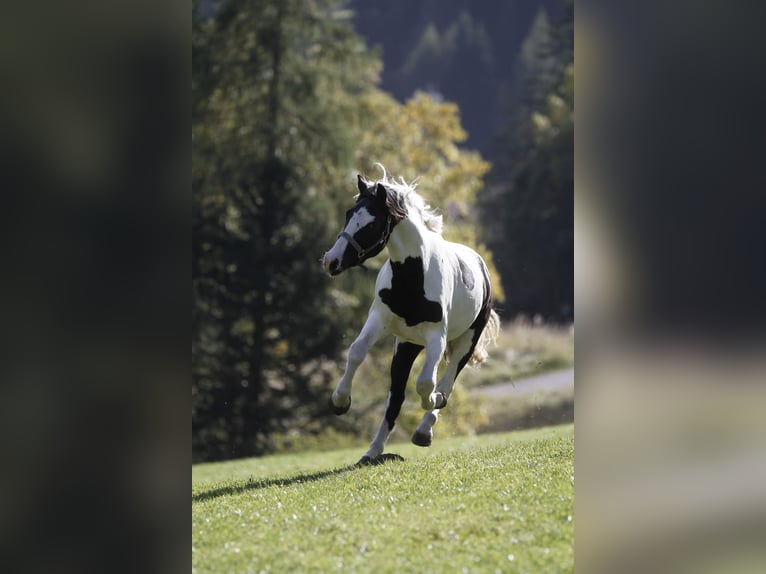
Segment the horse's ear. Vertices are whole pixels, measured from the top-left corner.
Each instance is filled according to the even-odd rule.
[[[384,185],[380,183],[378,183],[376,189],[376,195],[378,199],[385,203],[388,203],[387,198],[388,200],[388,194]]]
[[[362,174],[358,174],[358,188],[360,193],[365,193],[367,190],[367,183],[365,179],[360,175]]]

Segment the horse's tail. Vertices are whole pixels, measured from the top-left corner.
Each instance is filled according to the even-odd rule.
[[[475,346],[472,354],[468,362],[469,365],[474,366],[480,365],[486,361],[488,357],[488,348],[491,344],[495,344],[500,328],[500,321],[499,317],[495,311],[490,309],[488,320]]]

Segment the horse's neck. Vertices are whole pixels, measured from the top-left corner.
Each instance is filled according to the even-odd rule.
[[[389,239],[388,244],[389,255],[392,261],[400,262],[403,261],[408,257],[423,257],[429,250],[429,240],[432,233],[427,229],[423,223],[406,218],[399,222],[394,228]]]

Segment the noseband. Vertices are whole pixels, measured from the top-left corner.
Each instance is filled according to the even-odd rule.
[[[364,249],[349,233],[344,230],[339,236],[345,238],[355,250],[359,260],[357,264],[361,263],[365,255],[377,249],[379,249],[373,255],[377,254],[387,242],[390,236],[392,229],[393,218],[389,215],[388,215],[385,229],[380,239],[371,246]]]

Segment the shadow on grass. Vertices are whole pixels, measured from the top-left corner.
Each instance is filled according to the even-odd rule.
[[[192,502],[199,502],[227,495],[237,494],[251,490],[256,490],[275,486],[280,487],[284,487],[296,484],[307,483],[312,482],[343,473],[358,468],[357,465],[349,465],[344,467],[308,474],[301,474],[291,477],[256,480],[251,479],[243,483],[217,488],[192,495]]]
[[[192,502],[201,502],[222,496],[242,493],[251,490],[256,490],[275,486],[280,487],[290,486],[295,484],[308,483],[323,479],[332,476],[337,475],[366,466],[375,465],[394,460],[403,461],[401,456],[387,453],[372,461],[363,459],[355,464],[329,470],[306,474],[299,474],[291,477],[255,480],[251,479],[246,482],[209,490],[192,495]]]

